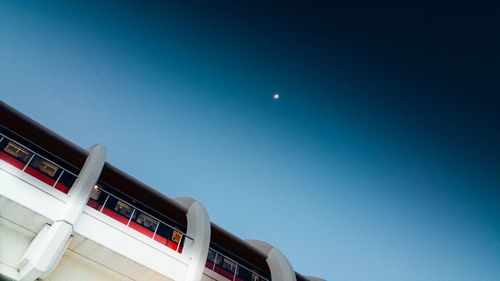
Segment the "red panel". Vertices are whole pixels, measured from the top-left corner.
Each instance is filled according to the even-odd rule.
[[[55,186],[56,189],[66,194],[70,191],[70,188],[58,182]]]
[[[174,250],[174,251],[178,249],[177,248],[178,244],[170,240],[169,240],[167,244],[167,248],[168,247]]]
[[[129,220],[129,219],[123,216],[108,208],[104,208],[102,212],[104,214],[105,214],[110,217],[124,224],[127,224]]]
[[[100,204],[96,201],[92,199],[88,199],[90,200],[88,201],[87,205],[97,210],[101,210],[100,209],[102,205]]]
[[[1,159],[10,164],[14,166],[19,169],[22,169],[25,165],[24,163],[7,154],[3,152],[0,152],[0,159]]]
[[[235,275],[227,271],[221,267],[220,267],[216,265],[214,271],[231,280],[233,280],[234,276]]]
[[[131,221],[129,225],[129,227],[134,228],[132,229],[136,230],[141,233],[149,237],[153,237],[154,232],[139,224],[135,222]]]
[[[164,245],[168,244],[167,243],[167,239],[163,237],[160,235],[156,234],[154,238],[154,240],[158,241],[159,242]]]
[[[213,262],[212,262],[208,260],[207,259],[205,266],[206,267],[210,269],[214,268],[213,267]]]
[[[46,175],[34,168],[28,166],[25,170],[25,172],[29,174],[43,182],[51,186],[55,183],[55,180]]]

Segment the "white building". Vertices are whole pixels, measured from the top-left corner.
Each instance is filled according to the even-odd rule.
[[[293,268],[279,250],[264,242],[252,240],[244,241],[210,222],[207,211],[200,203],[190,198],[171,199],[135,179],[106,162],[106,149],[98,144],[85,150],[59,136],[0,101],[0,280],[27,280],[75,281],[84,280],[229,280],[248,281],[273,280],[321,280],[313,277],[304,277],[294,272]]]

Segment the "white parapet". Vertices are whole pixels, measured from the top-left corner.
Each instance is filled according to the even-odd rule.
[[[187,236],[193,240],[187,239],[186,238],[184,246],[185,248],[184,253],[189,257],[190,261],[187,274],[186,275],[186,281],[201,281],[208,253],[210,243],[211,227],[209,215],[205,208],[198,202],[191,198],[183,197],[175,200],[189,210],[186,215],[187,219]]]
[[[83,243],[77,239],[73,251],[78,252],[82,256],[94,261],[109,268],[122,267],[119,271],[123,272],[123,274],[130,277],[134,276],[133,280],[149,280],[136,275],[146,269],[149,269],[162,275],[168,280],[174,280],[178,281],[185,280],[186,273],[189,263],[185,256],[184,252],[181,254],[168,248],[146,236],[139,233],[123,224],[120,223],[111,218],[104,216],[91,208],[87,208],[74,226],[75,237],[82,237],[93,244],[89,247],[87,242]],[[121,266],[126,266],[130,268],[125,269]],[[135,273],[130,271],[135,269]]]

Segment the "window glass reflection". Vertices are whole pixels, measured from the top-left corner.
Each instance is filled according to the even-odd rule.
[[[116,206],[114,208],[115,211],[128,218],[130,218],[131,215],[133,211],[133,208],[129,205],[121,201],[116,202]]]
[[[25,163],[29,160],[32,155],[32,153],[26,149],[17,144],[13,142],[9,142],[5,148],[3,149],[6,153],[15,158]]]
[[[158,221],[147,215],[143,213],[139,213],[137,216],[136,221],[138,223],[152,231],[155,231]]]
[[[37,156],[35,156],[29,165],[30,166],[38,170],[44,174],[52,178],[54,178],[59,169],[56,165],[49,161],[41,157]]]

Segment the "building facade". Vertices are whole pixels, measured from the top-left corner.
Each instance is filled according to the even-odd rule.
[[[55,281],[102,280],[187,280],[289,281],[322,280],[314,277],[305,277],[295,272],[285,256],[273,246],[261,241],[240,239],[210,221],[207,211],[200,203],[191,198],[171,199],[106,162],[106,148],[97,144],[85,150],[57,135],[4,103],[0,101],[0,280],[51,280]]]

